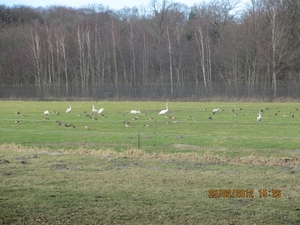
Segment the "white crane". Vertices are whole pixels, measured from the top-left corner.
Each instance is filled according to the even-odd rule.
[[[71,104],[70,104],[69,108],[66,109],[66,113],[70,113],[72,109]]]
[[[166,114],[168,111],[168,103],[166,103],[166,109],[160,111],[159,114],[160,115]]]
[[[259,113],[257,117],[257,122],[261,121],[262,117],[261,112],[260,110]]]
[[[92,112],[94,113],[98,113],[98,112],[97,108],[96,110],[93,103]]]
[[[131,110],[130,113],[133,114],[141,114],[141,111],[139,110]]]
[[[44,113],[45,117],[47,115],[49,115],[49,110],[45,110]]]
[[[101,114],[104,110],[104,108],[103,108],[99,109],[100,110],[96,113]]]

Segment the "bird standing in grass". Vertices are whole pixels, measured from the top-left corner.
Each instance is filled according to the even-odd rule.
[[[139,110],[131,110],[130,113],[133,114],[141,114],[141,111]]]
[[[167,113],[168,111],[168,103],[166,103],[166,109],[160,111],[159,114],[159,115],[163,115]]]
[[[124,126],[127,128],[131,127],[130,126],[130,123],[127,121],[123,121]]]
[[[72,124],[70,124],[66,127],[75,128],[77,128]]]
[[[93,114],[94,113],[98,113],[98,110],[94,107],[94,103],[92,109]]]
[[[71,104],[70,104],[69,108],[66,109],[66,113],[70,113],[72,109]]]
[[[220,110],[219,108],[214,108],[212,111],[213,115],[214,114],[221,111]]]
[[[257,117],[257,122],[261,121],[262,119],[261,111],[259,111],[259,113]]]
[[[102,113],[104,110],[104,108],[100,108],[102,109],[98,109],[100,110],[96,113],[101,114],[102,114]]]

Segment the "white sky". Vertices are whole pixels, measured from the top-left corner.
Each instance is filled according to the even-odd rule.
[[[35,7],[45,7],[53,5],[57,5],[75,7],[75,8],[88,5],[89,4],[101,4],[105,7],[107,6],[113,9],[117,10],[122,8],[126,6],[127,7],[131,8],[135,6],[137,7],[142,6],[143,6],[147,7],[151,0],[0,0],[0,5],[4,4],[4,5],[8,6],[19,5],[25,5]],[[173,0],[173,2],[179,2],[183,3],[188,6],[191,6],[198,3],[204,1],[202,0]],[[251,0],[240,0],[240,2],[248,2]]]

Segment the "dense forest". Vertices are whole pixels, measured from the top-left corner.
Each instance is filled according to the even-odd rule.
[[[10,6],[0,5],[0,98],[63,98],[74,97],[104,99],[171,99],[186,98],[190,100],[206,97],[220,96],[232,98],[253,98],[271,100],[278,98],[300,98],[300,0],[254,0],[242,10],[237,9],[238,1],[221,0],[195,4],[192,8],[180,3],[163,0],[153,0],[145,7],[124,8],[119,10],[113,10],[105,6],[97,4],[76,8],[61,6],[52,6],[35,8],[23,5]]]

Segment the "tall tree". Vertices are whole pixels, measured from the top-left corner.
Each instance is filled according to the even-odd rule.
[[[270,71],[272,79],[273,93],[273,97],[276,98],[277,96],[277,83],[279,75],[283,72],[283,70],[289,66],[292,62],[295,57],[293,46],[289,45],[287,31],[287,27],[282,21],[282,2],[278,0],[279,1],[271,1],[267,0],[265,3],[266,12],[267,20],[268,27],[266,36],[268,37],[269,42],[267,46],[267,53],[269,53],[267,56],[268,62],[270,66]]]
[[[30,51],[28,54],[28,56],[30,59],[34,69],[34,73],[35,83],[36,84],[39,86],[41,86],[42,82],[43,68],[42,55],[42,40],[40,26],[38,22],[36,20],[33,24],[32,28],[30,30]]]

